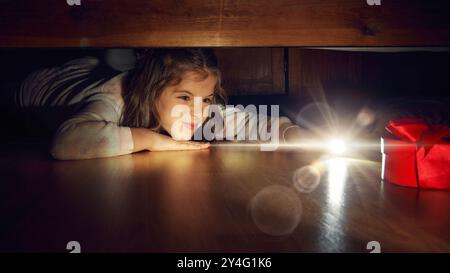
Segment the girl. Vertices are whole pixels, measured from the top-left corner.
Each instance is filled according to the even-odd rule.
[[[221,78],[216,59],[211,49],[180,49],[160,48],[147,50],[138,59],[134,68],[122,73],[101,65],[98,59],[89,57],[73,60],[59,67],[43,69],[30,74],[23,82],[15,97],[17,104],[25,114],[31,115],[33,119],[40,119],[45,125],[54,130],[50,152],[53,157],[60,160],[97,158],[122,155],[140,151],[188,150],[207,149],[210,143],[186,140],[207,121],[205,115],[196,115],[194,109],[194,98],[201,98],[202,112],[211,104],[226,104],[226,96],[221,86]],[[238,109],[222,107],[222,116],[237,115],[236,132],[253,125],[248,122],[256,115]],[[300,128],[292,124],[288,118],[282,116],[279,120],[280,132],[288,139],[295,139],[301,135]],[[190,119],[182,120],[174,118],[171,111],[178,105],[192,109]],[[177,121],[179,126],[174,126]]]

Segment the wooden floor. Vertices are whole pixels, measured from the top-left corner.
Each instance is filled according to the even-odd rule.
[[[382,252],[450,252],[450,191],[419,191],[380,182],[379,154],[374,151],[371,156],[372,160],[336,158],[322,163],[320,184],[310,193],[299,192],[293,184],[293,173],[298,169],[308,165],[319,158],[319,154],[285,150],[273,152],[262,152],[258,149],[222,148],[211,148],[211,150],[192,152],[146,152],[113,158],[62,162],[54,161],[45,154],[25,151],[5,154],[0,158],[2,183],[0,199],[0,250],[10,252],[36,251],[67,252],[66,245],[69,241],[79,241],[82,252],[223,252],[368,252],[366,246],[369,241],[379,241]]]

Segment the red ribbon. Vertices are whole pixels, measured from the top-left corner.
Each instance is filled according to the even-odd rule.
[[[412,142],[417,144],[418,148],[423,147],[425,148],[425,156],[431,147],[435,144],[443,142],[445,137],[450,137],[450,127],[443,125],[430,125],[426,123],[420,119],[399,119],[392,121],[386,126],[386,130],[399,138],[404,141]]]

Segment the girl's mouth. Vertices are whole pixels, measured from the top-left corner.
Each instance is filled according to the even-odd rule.
[[[195,130],[197,126],[196,125],[195,123],[182,122],[183,126],[184,126],[189,129],[193,131]]]

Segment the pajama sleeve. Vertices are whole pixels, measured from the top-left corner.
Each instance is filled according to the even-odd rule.
[[[279,126],[279,128],[283,125],[291,123],[290,119],[284,116],[278,117],[278,111],[276,111],[276,116],[268,115],[271,110],[269,106],[266,113],[257,113],[257,109],[250,109],[226,106],[226,107],[221,105],[217,111],[221,114],[218,118],[209,120],[209,122],[215,123],[220,122],[223,126],[214,125],[214,134],[216,140],[257,140],[268,141],[270,136],[269,132],[275,132],[279,134],[279,130],[273,131],[272,126]]]
[[[83,109],[61,124],[54,135],[52,144],[50,150],[51,155],[55,158],[61,160],[84,159],[115,156],[132,153],[133,149],[133,141],[130,127],[119,126],[120,112],[116,104],[105,99],[99,99],[88,103]]]

